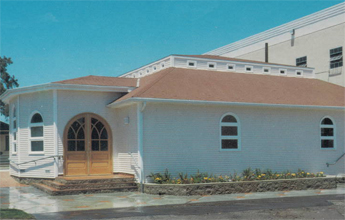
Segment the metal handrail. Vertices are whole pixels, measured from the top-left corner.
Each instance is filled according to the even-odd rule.
[[[136,159],[136,157],[135,159],[132,153],[133,152],[128,152],[129,156],[130,155],[134,162],[136,166],[140,168],[140,167],[137,162]]]
[[[51,155],[53,156],[49,156],[42,158],[32,160],[20,163],[17,163],[10,159],[9,160],[9,161],[17,166],[19,166],[23,164],[32,163],[30,162],[35,162],[35,165],[37,161],[44,160],[50,158],[54,158],[55,161],[56,156],[59,160],[60,159],[64,156],[62,155]]]
[[[345,154],[344,152],[334,163],[326,163],[327,167],[329,167],[329,165],[335,165]]]

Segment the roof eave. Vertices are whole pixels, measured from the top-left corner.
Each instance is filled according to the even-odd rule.
[[[34,86],[22,87],[8,90],[0,96],[0,98],[4,103],[8,104],[12,97],[16,96],[17,95],[36,92],[42,91],[53,90],[66,90],[83,91],[104,92],[129,92],[136,88],[137,87],[121,86],[106,86],[88,85],[66,84],[52,83],[48,83],[46,84],[36,85]]]
[[[281,104],[259,103],[232,102],[216,101],[189,100],[170,99],[150,98],[146,98],[135,97],[117,102],[116,101],[107,105],[107,107],[113,108],[117,108],[137,102],[147,102],[174,103],[185,104],[208,105],[223,105],[238,106],[259,107],[263,107],[284,108],[288,108],[311,109],[326,109],[341,110],[345,110],[345,106],[331,106],[309,105],[303,105]]]

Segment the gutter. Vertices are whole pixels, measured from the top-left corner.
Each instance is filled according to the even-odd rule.
[[[214,101],[210,101],[188,100],[171,99],[149,98],[145,98],[133,97],[135,98],[131,98],[121,101],[112,103],[107,105],[107,107],[113,108],[117,108],[122,106],[125,105],[131,104],[135,102],[146,102],[169,103],[187,104],[202,105],[212,105],[233,106],[237,106],[260,107],[266,107],[283,108],[287,108],[310,109],[326,109],[341,110],[345,110],[345,106],[324,106],[304,105],[300,105],[280,104],[258,103],[254,103],[234,102]]]
[[[31,93],[35,92],[51,90],[67,90],[84,91],[105,92],[129,92],[135,89],[137,87],[117,86],[106,86],[90,85],[70,84],[48,83],[46,84],[36,85],[34,86],[22,87],[8,90],[0,96],[0,99],[7,104],[12,97],[13,96],[21,94]]]

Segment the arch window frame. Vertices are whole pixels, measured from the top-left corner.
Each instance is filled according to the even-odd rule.
[[[335,121],[332,117],[328,116],[324,116],[321,120],[319,124],[319,128],[320,142],[320,149],[323,150],[335,150],[336,148],[336,126]],[[331,136],[322,135],[322,130],[327,128],[329,129],[333,129],[333,135]],[[323,140],[333,140],[333,147],[323,147]],[[331,119],[332,124],[331,125],[327,124],[322,124],[323,121],[328,118],[330,121]]]
[[[11,141],[12,139],[11,147],[12,145],[11,150],[12,154],[17,154],[18,150],[17,147],[18,130],[17,115],[17,111],[16,106],[13,106],[12,111],[12,130]]]
[[[29,143],[30,143],[28,147],[29,149],[28,148],[29,155],[38,154],[45,154],[44,141],[44,132],[45,130],[44,125],[44,121],[43,117],[41,113],[37,111],[35,111],[30,115],[29,120],[29,130],[28,128]],[[32,136],[33,132],[32,133],[32,128],[40,128],[38,127],[42,127],[42,136]],[[38,151],[37,150],[33,150],[33,142],[42,142],[42,150]],[[36,114],[39,114],[41,116],[42,120],[42,122],[34,122],[33,124],[32,120],[33,118]]]
[[[225,114],[220,118],[219,134],[220,136],[220,151],[241,151],[241,127],[239,118],[236,114],[229,112]],[[224,127],[236,127],[237,129],[237,135],[222,135],[222,128]],[[237,148],[223,148],[223,140],[237,140]],[[235,118],[236,120],[236,122],[222,122],[223,120],[226,116],[231,116]]]

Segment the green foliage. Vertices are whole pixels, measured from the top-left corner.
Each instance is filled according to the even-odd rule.
[[[274,172],[270,169],[262,170],[258,168],[253,171],[250,167],[242,171],[242,176],[238,175],[236,171],[232,174],[230,172],[229,176],[225,175],[226,176],[220,175],[215,175],[206,173],[202,173],[198,170],[196,174],[190,176],[186,173],[180,172],[177,178],[171,178],[171,175],[166,168],[165,172],[163,174],[159,173],[154,174],[152,172],[150,176],[154,181],[155,183],[162,184],[186,184],[201,183],[224,182],[249,181],[262,180],[287,179],[302,178],[324,177],[323,172],[319,172],[315,174],[306,172],[300,169],[295,173],[288,170],[284,171],[280,173]]]
[[[33,216],[21,210],[15,209],[0,209],[0,215],[1,219],[36,219]]]
[[[12,58],[2,57],[4,58],[0,57],[0,95],[4,93],[7,89],[11,89],[19,86],[18,81],[15,77],[10,75],[7,71],[7,66],[13,63],[11,59]],[[8,117],[9,113],[8,106],[0,100],[0,114],[5,116]]]

